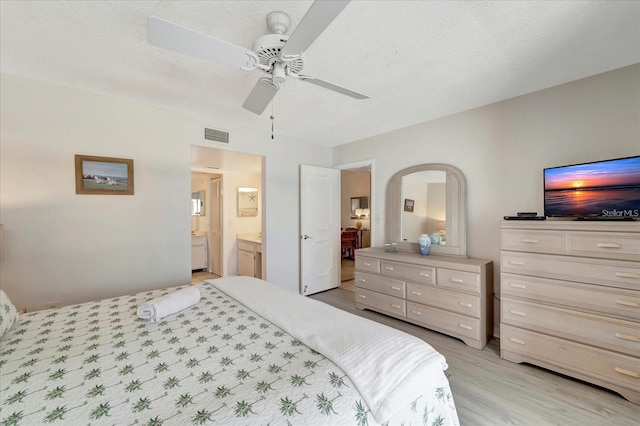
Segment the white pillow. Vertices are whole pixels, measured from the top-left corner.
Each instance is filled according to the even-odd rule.
[[[0,289],[0,338],[16,323],[19,317],[19,314],[17,310],[3,290]]]

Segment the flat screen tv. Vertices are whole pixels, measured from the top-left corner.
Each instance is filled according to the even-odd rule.
[[[640,215],[640,156],[630,157],[555,167],[544,169],[544,211],[546,217],[568,217],[592,219],[637,219]]]

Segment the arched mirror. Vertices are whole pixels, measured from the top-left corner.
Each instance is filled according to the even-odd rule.
[[[425,164],[406,168],[393,175],[388,184],[386,198],[386,239],[398,243],[398,250],[418,252],[417,240],[421,234],[429,234],[432,238],[431,252],[435,254],[458,256],[466,256],[466,181],[462,172],[453,166],[445,164]]]

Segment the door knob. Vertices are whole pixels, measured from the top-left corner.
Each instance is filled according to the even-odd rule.
[[[305,240],[307,239],[311,239],[314,238],[305,234],[302,238]]]

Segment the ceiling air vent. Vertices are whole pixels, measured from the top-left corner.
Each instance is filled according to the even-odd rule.
[[[229,133],[224,131],[208,128],[204,127],[204,139],[206,140],[225,143],[229,143]]]

